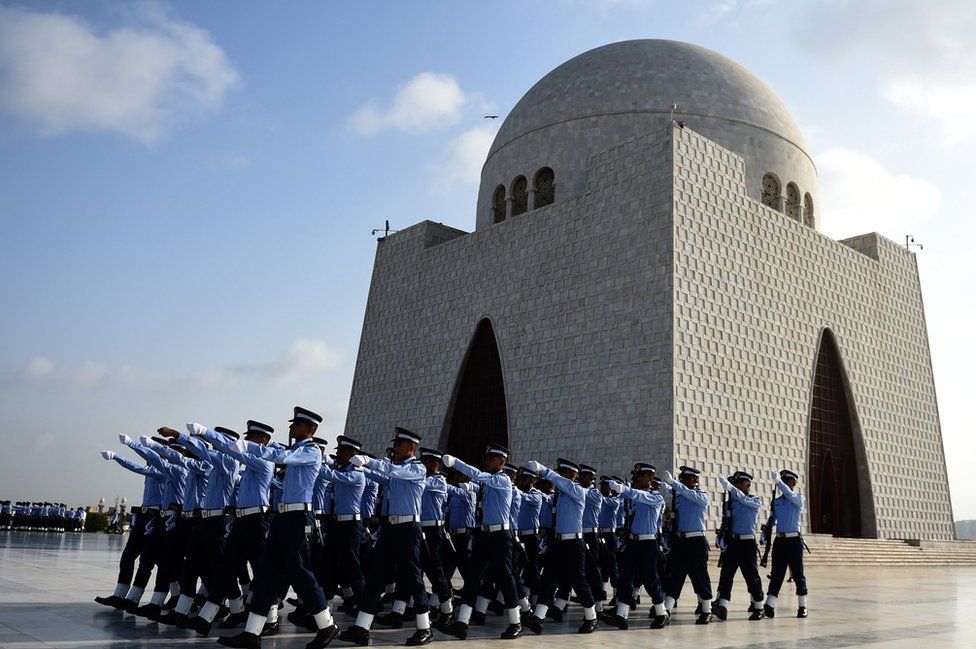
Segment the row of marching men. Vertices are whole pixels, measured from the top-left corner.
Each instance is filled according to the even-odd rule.
[[[366,646],[371,626],[401,627],[409,612],[418,628],[405,644],[426,644],[434,638],[432,628],[463,640],[470,625],[484,623],[489,608],[499,608],[509,621],[502,638],[519,638],[524,626],[540,634],[546,619],[562,620],[572,591],[583,608],[582,634],[595,631],[598,621],[624,629],[642,586],[653,600],[651,628],[665,627],[688,575],[700,600],[699,624],[711,622],[711,586],[707,571],[708,546],[703,530],[709,495],[697,489],[698,472],[684,466],[677,480],[665,471],[661,481],[651,464],[637,464],[629,483],[605,477],[597,488],[595,469],[560,458],[552,469],[534,461],[521,468],[512,465],[506,448],[490,445],[479,468],[432,449],[420,449],[420,435],[397,427],[385,458],[365,454],[357,441],[340,436],[334,457],[315,435],[321,417],[297,406],[289,430],[290,446],[273,443],[271,427],[251,420],[243,437],[230,430],[187,423],[187,433],[161,427],[159,438],[119,439],[147,462],[143,465],[106,450],[102,455],[145,477],[144,501],[122,556],[116,592],[99,603],[208,635],[215,623],[222,629],[244,628],[217,641],[227,647],[260,647],[262,637],[278,631],[278,612],[290,588],[298,594],[297,606],[287,619],[316,633],[308,648],[324,647],[336,639]],[[740,566],[752,594],[751,618],[774,613],[777,594],[789,565],[800,596],[806,596],[801,555],[792,551],[790,539],[797,538],[802,497],[794,491],[795,474],[775,477],[784,506],[776,506],[778,530],[772,577],[764,603],[746,552],[723,567]],[[664,491],[673,495],[667,584],[661,588],[658,543],[664,523]],[[341,633],[332,615],[332,600],[342,596],[341,612],[355,616],[355,622]],[[728,490],[739,500],[752,503],[748,482],[737,478]],[[714,609],[724,620],[734,567]],[[140,605],[155,567],[156,581],[148,604]],[[457,570],[465,584],[457,595],[450,582]],[[392,612],[381,615],[384,601],[393,600]],[[754,526],[759,508],[749,505]],[[741,530],[735,542],[748,542]],[[442,474],[451,469],[451,484]]]
[[[60,532],[83,532],[87,515],[84,509],[80,507],[73,509],[69,508],[63,503],[35,502],[12,502],[8,500],[0,501],[0,530]]]

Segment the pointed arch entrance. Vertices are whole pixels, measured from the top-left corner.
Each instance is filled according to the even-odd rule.
[[[834,336],[828,328],[822,333],[814,371],[809,423],[809,459],[808,472],[810,487],[808,500],[811,532],[844,537],[874,536],[873,511],[865,452],[847,378]]]
[[[487,443],[497,443],[508,447],[507,408],[501,362],[496,338],[491,322],[487,318],[479,321],[460,369],[446,417],[444,429],[447,434],[446,451],[468,463],[479,466]]]

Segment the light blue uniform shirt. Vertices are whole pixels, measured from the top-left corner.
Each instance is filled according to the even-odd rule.
[[[709,500],[709,494],[700,490],[687,488],[676,479],[671,485],[674,495],[673,504],[678,514],[678,532],[685,532],[706,531],[706,516]]]
[[[608,529],[612,530],[618,527],[617,522],[620,508],[620,499],[616,496],[607,496],[602,498],[602,503],[598,519],[598,527],[602,529]]]
[[[234,504],[237,508],[244,509],[269,506],[269,489],[274,470],[274,463],[245,453],[240,453],[234,445],[234,441],[219,433],[208,430],[203,437],[212,444],[214,448],[234,459],[244,466],[237,484]]]
[[[447,488],[450,495],[448,503],[448,528],[453,529],[473,528],[477,526],[476,519],[477,494],[475,490],[469,491],[464,488],[448,484]],[[475,489],[479,489],[478,484],[474,484]]]
[[[203,440],[199,437],[181,433],[177,439],[198,459],[208,461],[212,467],[211,471],[207,480],[200,506],[206,510],[213,510],[226,508],[234,502],[233,497],[236,482],[241,465],[232,457],[207,447]]]
[[[325,467],[324,463],[316,478],[312,493],[312,507],[314,511],[326,514],[331,514],[331,505],[332,495],[331,484],[326,476],[322,471]]]
[[[522,500],[522,493],[513,483],[511,487],[512,495],[510,509],[510,515],[509,520],[511,529],[515,530],[518,528],[518,524]]]
[[[482,526],[510,525],[510,521],[512,494],[512,482],[502,470],[492,474],[480,471],[456,458],[454,468],[468,476],[472,481],[477,483],[481,486],[482,504]]]
[[[369,459],[367,465],[372,470],[389,479],[386,491],[388,495],[388,516],[420,516],[421,504],[426,478],[426,468],[417,458],[410,458],[398,464],[386,459]]]
[[[729,491],[732,501],[730,505],[731,523],[731,533],[738,535],[747,535],[756,533],[758,513],[762,505],[762,498],[751,495],[747,495],[737,488],[733,486]]]
[[[544,466],[541,475],[555,486],[558,492],[555,496],[556,509],[555,514],[555,530],[557,534],[566,534],[581,533],[586,490],[578,484],[563,477],[556,472]]]
[[[310,437],[296,442],[289,449],[275,448],[245,441],[245,454],[260,458],[286,467],[282,490],[281,503],[286,504],[312,504],[312,491],[322,463],[322,453]]]
[[[389,515],[390,502],[389,497],[390,492],[389,487],[390,481],[388,477],[375,472],[376,471],[365,470],[364,472],[368,480],[377,485],[377,497],[379,510],[378,515],[384,517]]]
[[[144,488],[142,502],[142,507],[161,507],[163,494],[165,487],[165,478],[163,473],[151,466],[139,465],[124,457],[116,454],[113,459],[121,466],[133,472],[144,476]]]
[[[360,511],[362,518],[371,518],[376,515],[376,509],[378,497],[379,485],[377,482],[367,479],[364,483],[364,487],[361,499]],[[363,473],[365,479],[365,472]]]
[[[426,478],[424,491],[422,496],[421,511],[421,522],[434,521],[444,521],[443,513],[448,493],[446,480],[444,476],[439,474],[434,474]]]
[[[781,480],[776,480],[776,487],[784,494],[774,500],[773,508],[776,530],[779,533],[799,532],[801,517],[805,501],[803,496],[794,492]]]
[[[586,494],[584,505],[583,520],[582,525],[584,530],[590,531],[595,528],[599,528],[599,517],[601,510],[603,501],[603,497],[598,488],[594,486],[585,488]]]
[[[188,470],[184,467],[166,462],[153,450],[145,447],[139,443],[133,442],[130,446],[134,451],[144,458],[155,468],[162,472],[166,482],[162,499],[162,508],[168,508],[173,505],[178,505],[182,507]]]
[[[639,535],[658,534],[660,527],[665,505],[663,496],[655,491],[635,489],[625,485],[622,496],[632,502],[633,516],[629,531],[633,534]]]
[[[519,512],[517,530],[520,532],[536,532],[540,527],[540,515],[545,497],[544,493],[533,487],[527,491],[521,492],[521,503]]]
[[[324,465],[320,471],[330,481],[331,491],[332,514],[341,515],[362,514],[362,503],[367,481],[364,472],[350,464],[342,468],[334,468]]]
[[[159,446],[156,451],[171,464],[181,466],[187,470],[186,482],[184,489],[184,498],[183,509],[187,512],[200,508],[205,490],[209,474],[212,469],[211,462],[197,459],[188,458],[175,450],[164,446]]]
[[[542,504],[540,508],[539,519],[539,525],[540,529],[552,529],[554,519],[553,515],[554,499],[554,494],[548,494],[542,493]]]

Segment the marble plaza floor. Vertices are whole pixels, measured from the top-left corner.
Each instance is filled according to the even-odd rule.
[[[487,627],[473,627],[466,646],[475,648],[510,644],[524,646],[619,647],[677,647],[753,649],[871,647],[875,649],[957,647],[976,647],[976,567],[919,568],[915,567],[810,568],[809,619],[794,619],[795,599],[791,591],[782,598],[777,619],[749,623],[744,612],[747,602],[741,582],[737,582],[730,620],[705,627],[695,626],[690,600],[678,609],[671,626],[661,631],[647,630],[647,605],[631,616],[632,629],[626,632],[604,628],[590,636],[574,635],[582,611],[571,609],[569,624],[548,624],[542,636],[529,635],[509,644],[495,639],[503,627],[501,618],[490,616]],[[3,649],[108,647],[113,649],[218,646],[213,639],[199,638],[189,631],[158,625],[99,606],[91,600],[97,594],[109,595],[114,587],[118,557],[124,537],[0,532],[0,645]],[[282,648],[302,647],[312,637],[283,622],[281,635],[264,640],[263,647]],[[412,631],[404,630],[373,632],[372,645],[400,645]],[[346,627],[352,620],[339,615],[340,626]],[[683,601],[693,596],[688,583]],[[351,647],[347,643],[333,642],[334,647]],[[441,642],[458,642],[438,634]]]

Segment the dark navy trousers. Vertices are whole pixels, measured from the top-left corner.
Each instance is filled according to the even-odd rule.
[[[309,536],[314,528],[314,514],[309,510],[278,513],[272,520],[260,569],[251,584],[250,610],[258,615],[267,616],[272,604],[276,602],[282,586],[289,583],[301,599],[306,610],[313,614],[324,610],[327,606],[323,591],[312,573],[309,552]]]

